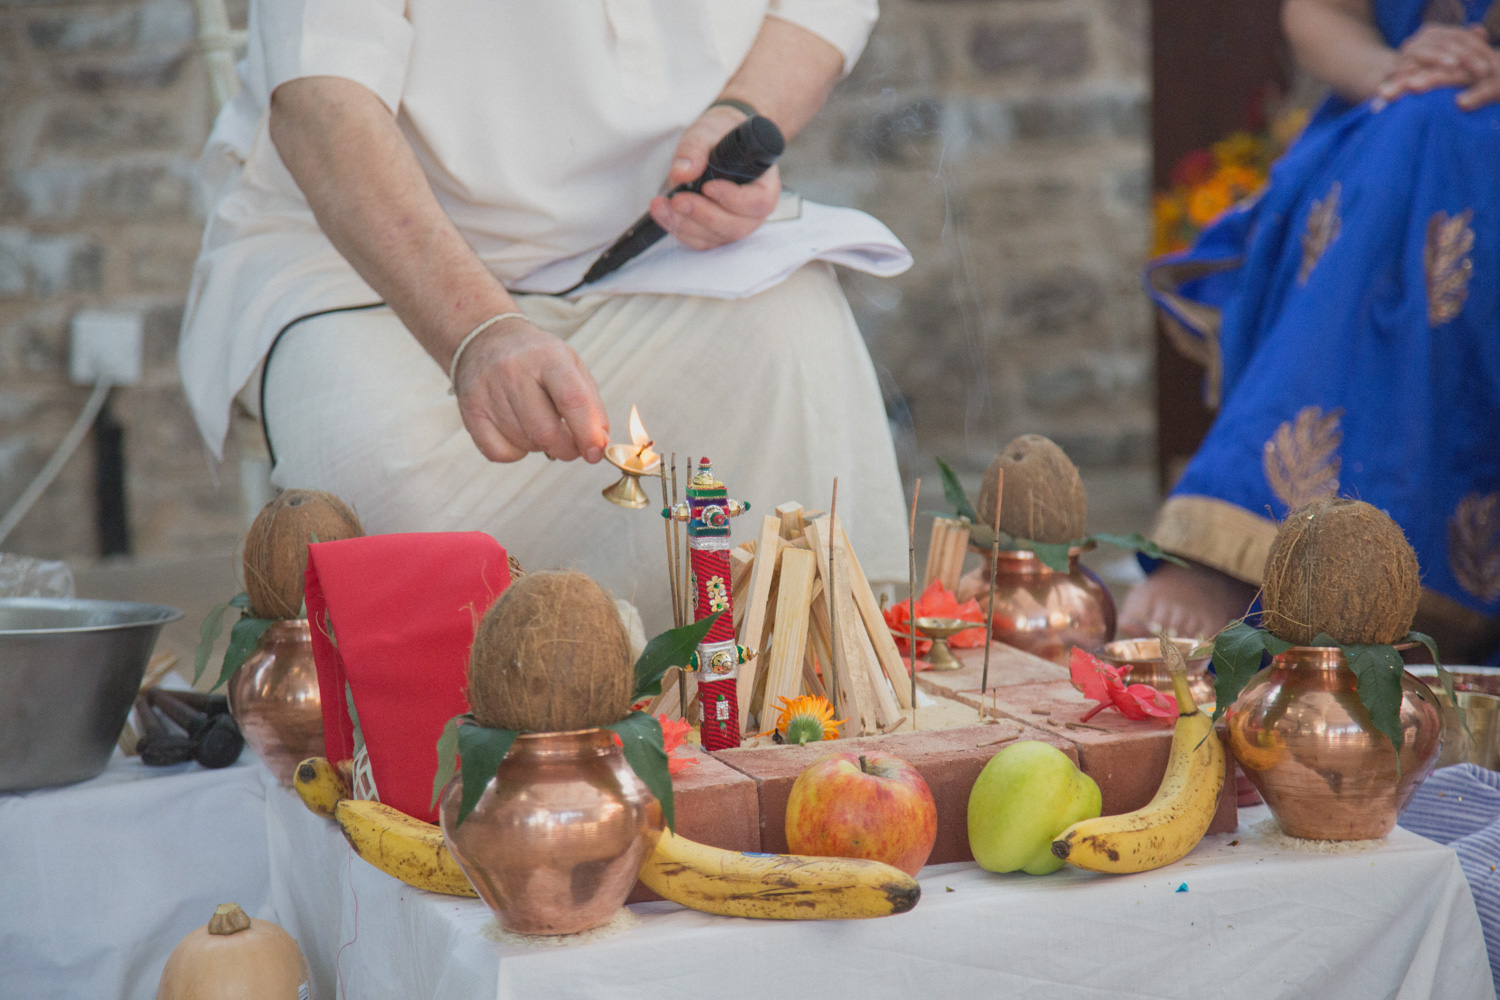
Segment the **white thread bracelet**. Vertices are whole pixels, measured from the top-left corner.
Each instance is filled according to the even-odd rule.
[[[526,315],[521,312],[513,311],[499,314],[491,317],[482,322],[463,338],[455,350],[451,360],[448,373],[450,382],[449,395],[456,395],[456,372],[463,353],[473,340],[492,326],[507,319],[516,318],[527,319]]]

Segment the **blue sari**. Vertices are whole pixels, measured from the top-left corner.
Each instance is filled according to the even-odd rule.
[[[1256,584],[1277,522],[1299,504],[1330,494],[1358,497],[1386,510],[1402,527],[1418,554],[1425,588],[1486,619],[1500,611],[1500,105],[1466,113],[1455,104],[1456,89],[1400,98],[1384,108],[1329,98],[1298,141],[1272,169],[1269,187],[1255,200],[1220,216],[1190,250],[1152,262],[1146,280],[1173,336],[1209,363],[1209,401],[1220,405],[1216,421],[1163,507],[1154,535],[1162,547]],[[1393,47],[1431,19],[1485,24],[1500,42],[1500,0],[1433,0],[1374,0],[1376,24]]]

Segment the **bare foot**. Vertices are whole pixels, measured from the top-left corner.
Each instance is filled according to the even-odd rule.
[[[1200,564],[1190,563],[1185,567],[1164,563],[1144,580],[1131,589],[1120,612],[1119,633],[1123,636],[1147,636],[1153,628],[1161,628],[1171,635],[1206,639],[1214,635],[1228,623],[1243,616],[1257,594],[1257,587]]]

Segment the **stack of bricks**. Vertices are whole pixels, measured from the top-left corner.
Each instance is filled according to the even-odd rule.
[[[826,753],[857,753],[878,750],[904,759],[920,773],[933,793],[938,815],[937,836],[929,865],[972,860],[966,829],[969,792],[983,767],[1001,748],[1024,739],[1053,744],[1099,784],[1104,816],[1128,812],[1145,805],[1156,792],[1166,768],[1173,728],[1158,721],[1131,721],[1112,711],[1101,712],[1084,725],[1077,720],[1094,704],[1071,687],[1065,668],[996,642],[991,654],[991,685],[981,699],[979,687],[983,650],[965,650],[958,654],[964,667],[947,673],[918,673],[919,685],[930,694],[984,708],[983,724],[793,746],[748,747],[708,754],[694,748],[692,754],[700,763],[673,778],[677,829],[685,837],[725,849],[782,853],[788,850],[785,829],[786,804],[795,779],[811,763]],[[1209,834],[1233,831],[1238,824],[1233,764],[1228,761],[1225,781]],[[656,898],[638,886],[632,901]]]

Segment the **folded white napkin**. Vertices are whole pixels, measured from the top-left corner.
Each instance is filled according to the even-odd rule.
[[[570,293],[569,298],[598,294],[677,294],[729,299],[748,297],[776,285],[810,260],[824,260],[885,278],[899,274],[911,267],[913,256],[883,223],[862,211],[808,202],[787,191],[776,213],[747,238],[707,251],[692,250],[669,235],[607,277]],[[550,293],[570,287],[580,279],[602,250],[591,251],[541,267],[511,286],[513,291]]]

